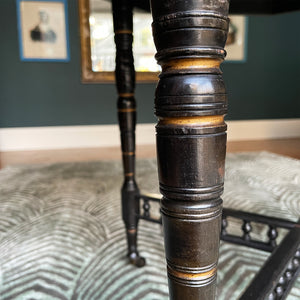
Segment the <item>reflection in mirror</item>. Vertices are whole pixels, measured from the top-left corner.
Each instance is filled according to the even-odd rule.
[[[90,10],[89,21],[90,29],[91,49],[92,69],[94,72],[109,71],[114,71],[115,63],[115,50],[113,26],[111,7],[111,3],[103,0],[90,0]],[[133,26],[134,29],[133,33],[134,39],[133,48],[135,67],[136,71],[141,72],[159,72],[159,67],[154,59],[155,49],[152,37],[151,26],[152,19],[150,13],[144,13],[134,9]]]
[[[114,82],[115,57],[115,50],[111,2],[104,0],[79,0],[80,23],[82,67],[82,82]],[[160,68],[155,61],[154,56],[156,52],[152,37],[151,26],[152,18],[150,13],[135,9],[134,11],[133,24],[134,31],[133,32],[134,39],[133,46],[134,59],[136,74],[136,78],[137,82],[156,82]]]
[[[107,0],[79,0],[81,43],[82,65],[82,82],[114,82],[115,57],[115,50],[111,2]],[[133,33],[134,39],[133,46],[134,60],[136,72],[136,78],[137,82],[153,82],[157,81],[157,76],[160,69],[154,58],[156,52],[152,37],[151,26],[152,18],[150,13],[135,9],[133,19]],[[246,18],[243,16],[230,16],[230,28],[228,38],[225,49],[227,50],[227,61],[245,61]]]

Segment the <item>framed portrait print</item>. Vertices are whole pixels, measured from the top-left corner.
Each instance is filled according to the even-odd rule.
[[[70,60],[69,49],[68,25],[67,0],[16,0],[17,4],[18,27],[19,35],[19,39],[20,57],[22,61],[59,61],[66,62]]]

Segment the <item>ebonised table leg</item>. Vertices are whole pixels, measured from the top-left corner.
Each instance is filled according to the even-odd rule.
[[[131,263],[139,267],[145,265],[145,260],[139,256],[137,249],[137,233],[139,209],[139,201],[136,200],[136,197],[139,193],[138,187],[135,181],[135,136],[136,114],[136,105],[134,96],[135,82],[135,74],[132,47],[133,38],[132,31],[133,27],[132,20],[132,5],[130,0],[113,0],[113,16],[116,50],[116,69],[115,73],[116,79],[116,83],[119,96],[118,101],[118,111],[119,123],[121,134],[121,144],[123,160],[124,178],[124,182],[121,193],[122,201],[122,216],[125,224],[128,244],[128,256]]]
[[[227,97],[220,69],[220,65],[225,55],[224,48],[228,30],[228,0],[151,0],[153,19],[153,35],[157,50],[156,59],[163,68],[156,91],[155,102],[156,114],[159,120],[157,126],[157,149],[160,189],[163,196],[161,205],[170,294],[170,299],[199,299],[203,300],[215,298],[217,267],[221,224],[222,204],[221,195],[223,191],[224,170],[226,147],[226,125],[223,120],[227,110]]]

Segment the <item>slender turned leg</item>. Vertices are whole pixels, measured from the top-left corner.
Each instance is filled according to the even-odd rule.
[[[121,134],[121,144],[123,157],[124,181],[121,194],[122,200],[122,214],[126,229],[128,248],[128,256],[131,263],[139,267],[145,265],[145,260],[139,256],[137,249],[137,234],[139,207],[139,202],[135,200],[139,192],[135,179],[135,136],[136,114],[136,106],[134,97],[135,79],[135,74],[132,50],[132,43],[133,39],[132,32],[132,8],[130,0],[113,0],[113,16],[115,36],[116,52],[116,83],[119,96],[118,101],[118,111],[119,123]]]
[[[226,142],[226,126],[224,116],[227,110],[227,98],[221,72],[219,67],[225,56],[224,46],[226,41],[228,28],[228,0],[151,0],[153,19],[153,34],[157,50],[156,59],[163,68],[156,91],[155,105],[158,118],[157,133],[157,148],[160,189],[163,196],[161,203],[170,295],[171,299],[206,300],[215,298],[217,265],[221,224],[222,203],[221,196],[223,189]]]

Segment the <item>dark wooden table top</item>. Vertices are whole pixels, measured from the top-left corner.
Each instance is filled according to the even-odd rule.
[[[293,11],[300,10],[300,0],[230,0],[230,14],[274,14]],[[134,6],[147,11],[150,11],[150,4],[149,0],[133,0]]]

